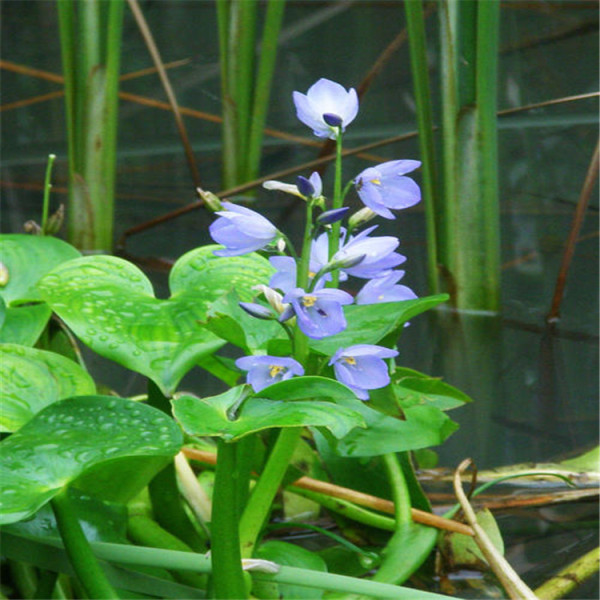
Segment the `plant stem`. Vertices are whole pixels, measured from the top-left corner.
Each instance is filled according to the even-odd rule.
[[[426,51],[427,51],[422,0],[408,0],[404,2],[409,40],[412,78],[417,109],[417,118],[419,133],[419,145],[422,158],[423,182],[423,192],[425,207],[428,255],[427,263],[428,267],[428,280],[430,293],[434,294],[439,293],[438,268],[437,229],[436,222],[438,218],[439,190],[436,170],[434,130]]]
[[[342,133],[340,127],[336,140],[336,154],[335,165],[334,188],[334,193],[332,203],[332,209],[336,209],[341,208],[343,204],[342,185]],[[341,222],[338,221],[332,224],[329,236],[328,244],[329,254],[328,258],[331,260],[334,254],[338,251],[340,242],[340,234]],[[339,280],[339,271],[335,270],[332,274],[332,280],[328,282],[327,287],[337,288]]]
[[[45,234],[47,225],[49,209],[49,205],[50,191],[52,187],[51,180],[51,174],[56,155],[50,154],[48,157],[48,161],[45,176],[43,199],[43,203],[41,225],[41,231]]]
[[[272,503],[282,481],[302,432],[302,428],[282,428],[262,472],[253,490],[240,522],[240,538],[243,557],[248,558],[252,556],[259,535],[270,512]]]
[[[236,483],[231,475],[236,468],[236,445],[219,440],[217,466],[215,475],[211,527],[211,554],[215,597],[221,599],[239,599],[248,597],[241,562],[238,506],[236,500],[237,496]]]
[[[385,454],[382,457],[389,481],[395,508],[395,517],[397,525],[403,525],[412,523],[411,504],[410,494],[403,471],[395,454]]]
[[[68,498],[68,488],[64,487],[51,501],[58,528],[71,564],[79,580],[85,589],[89,599],[118,599],[119,597],[108,581],[93,552],[85,536]]]

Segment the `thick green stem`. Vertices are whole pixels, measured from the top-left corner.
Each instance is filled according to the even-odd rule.
[[[231,475],[236,468],[236,449],[234,444],[230,444],[219,440],[217,465],[215,474],[214,497],[211,525],[211,552],[215,597],[221,599],[237,599],[248,598],[241,561],[238,506],[236,501],[237,497],[236,483]]]
[[[431,95],[429,81],[423,7],[422,0],[405,0],[404,4],[405,8],[409,38],[412,79],[417,110],[417,118],[419,134],[419,145],[422,158],[423,190],[425,209],[428,255],[428,280],[430,293],[434,294],[439,293],[438,268],[438,237],[436,221],[439,217],[437,208],[439,204],[439,194],[436,168],[434,132]]]
[[[174,463],[172,462],[153,478],[148,487],[154,516],[158,523],[173,535],[182,540],[196,551],[201,552],[207,550],[204,542],[194,527],[183,507],[182,500],[178,488]],[[148,380],[148,403],[170,415],[170,403],[155,383]]]
[[[270,512],[273,500],[280,486],[302,432],[302,428],[283,428],[280,432],[264,468],[253,489],[252,493],[243,513],[240,523],[240,538],[243,557],[248,558],[252,556],[257,539]]]
[[[394,504],[396,522],[398,526],[412,523],[411,504],[410,494],[405,477],[397,457],[395,454],[385,454],[382,457],[390,485]]]
[[[65,486],[51,501],[58,528],[71,564],[79,580],[85,589],[89,599],[118,599],[119,597],[108,581],[93,552],[69,501],[68,496],[68,490]]]

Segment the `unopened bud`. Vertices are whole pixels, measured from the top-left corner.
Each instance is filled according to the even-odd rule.
[[[315,189],[313,185],[310,180],[302,176],[298,176],[296,182],[297,180],[297,189],[304,197],[311,198],[315,195]]]
[[[286,304],[284,310],[281,314],[278,319],[279,322],[284,322],[290,319],[295,316],[295,313],[292,305],[290,304]]]
[[[351,216],[348,221],[348,226],[350,230],[352,230],[364,224],[373,219],[377,214],[369,208],[365,207],[358,211]]]
[[[51,215],[48,219],[46,225],[44,229],[44,234],[51,235],[58,233],[62,225],[64,219],[65,211],[64,204],[60,204],[56,212]]]
[[[204,202],[209,209],[214,212],[218,211],[223,210],[222,204],[220,199],[213,192],[203,190],[202,188],[198,187],[196,190],[199,196]]]
[[[347,207],[341,207],[343,208],[334,209],[326,211],[317,217],[316,222],[321,225],[326,225],[334,223],[343,219],[350,209]]]
[[[264,189],[278,191],[301,197],[304,197],[300,192],[296,185],[290,184],[285,183],[274,180],[268,180],[262,183]]]
[[[329,113],[324,113],[322,116],[326,124],[332,127],[341,127],[343,121],[341,117],[335,114]]]
[[[252,287],[252,289],[262,292],[267,301],[274,311],[280,314],[284,311],[286,305],[284,305],[282,301],[283,297],[280,293],[273,289],[263,284],[260,284]]]
[[[253,317],[265,320],[271,320],[276,318],[272,311],[268,308],[262,305],[255,303],[244,302],[240,302],[239,305],[243,310]]]

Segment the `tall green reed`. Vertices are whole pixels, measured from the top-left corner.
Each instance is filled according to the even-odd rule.
[[[67,214],[67,232],[69,242],[84,251],[111,251],[113,243],[114,188],[115,183],[118,93],[121,36],[124,0],[98,1],[57,0],[63,66],[68,139],[69,195]]]

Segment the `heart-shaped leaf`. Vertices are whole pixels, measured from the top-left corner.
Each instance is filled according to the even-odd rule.
[[[58,401],[42,410],[22,428],[0,443],[0,479],[2,483],[0,494],[0,524],[19,521],[33,514],[65,486],[71,484],[75,487],[103,499],[125,502],[140,490],[180,449],[183,441],[181,432],[172,419],[157,409],[125,399],[105,396],[82,396]]]
[[[344,312],[348,325],[346,329],[340,333],[320,340],[310,340],[310,347],[314,350],[323,354],[331,356],[339,349],[357,344],[376,344],[386,336],[395,330],[399,329],[405,323],[419,314],[428,310],[448,300],[449,296],[446,293],[417,299],[386,303],[363,305],[351,305],[344,307]]]
[[[235,387],[217,396],[202,398],[189,395],[182,395],[172,400],[174,416],[186,433],[195,436],[212,436],[221,437],[227,441],[237,440],[251,433],[271,428],[310,426],[327,428],[335,437],[340,438],[356,427],[364,426],[363,419],[356,411],[330,402],[316,401],[277,401],[255,396],[247,397],[251,391],[249,387],[245,385]]]
[[[337,452],[343,456],[377,456],[383,454],[419,449],[441,444],[447,437],[457,429],[458,425],[439,409],[431,406],[414,406],[405,410],[405,420],[389,416],[373,409],[357,400],[340,400],[341,404],[355,410],[362,415],[367,425],[365,429],[355,429],[342,439],[336,442],[332,442]]]
[[[52,312],[49,306],[43,302],[38,304],[24,305],[5,308],[5,317],[0,329],[0,343],[12,343],[27,346],[33,346],[39,338],[50,318]],[[0,297],[0,304],[5,305]]]
[[[170,275],[171,297],[167,300],[155,298],[151,283],[139,269],[129,262],[110,256],[90,256],[75,260],[60,266],[43,278],[39,285],[42,296],[84,343],[100,354],[151,378],[167,396],[173,392],[181,379],[202,357],[210,354],[226,343],[201,325],[214,301],[234,289],[242,300],[250,300],[255,294],[251,287],[269,277],[273,269],[266,260],[255,254],[237,257],[222,258],[214,256],[213,251],[218,246],[207,246],[188,253],[178,260]]]
[[[65,242],[57,238],[45,236],[36,236],[21,234],[5,234],[0,236],[0,260],[7,269],[8,281],[4,286],[0,286],[0,295],[9,307],[13,301],[33,301],[40,300],[39,294],[35,287],[38,280],[57,265],[81,255],[79,251]]]
[[[14,431],[20,428],[44,407],[58,400],[74,396],[95,394],[96,390],[94,382],[90,375],[76,363],[58,354],[14,344],[0,344],[0,401],[2,410],[0,412],[0,431]]]

